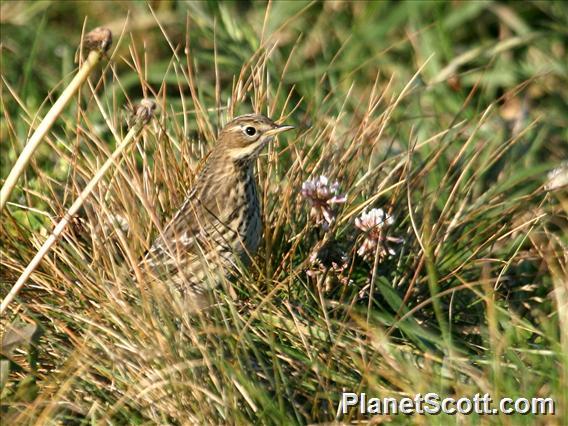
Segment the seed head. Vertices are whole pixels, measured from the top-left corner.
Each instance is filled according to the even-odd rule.
[[[85,35],[83,42],[83,47],[86,52],[97,49],[104,53],[109,49],[112,44],[112,32],[107,28],[101,27],[97,27]]]
[[[306,273],[309,277],[317,280],[317,282],[321,282],[322,277],[324,280],[325,290],[328,291],[335,287],[336,284],[347,285],[353,282],[349,279],[349,258],[337,242],[332,240],[315,249],[310,256],[310,265]]]
[[[152,118],[157,109],[157,103],[151,99],[145,98],[140,101],[140,103],[133,106],[128,109],[127,125],[131,129],[134,125],[138,124],[142,126],[148,123]]]

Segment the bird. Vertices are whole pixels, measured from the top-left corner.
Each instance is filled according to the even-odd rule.
[[[189,310],[205,309],[212,304],[211,290],[220,285],[224,280],[233,276],[241,266],[249,266],[261,240],[263,225],[255,168],[256,160],[263,148],[279,134],[295,127],[288,125],[279,125],[263,114],[248,114],[237,117],[224,126],[181,206],[151,245],[143,261],[150,271],[152,278],[181,293],[185,304]]]

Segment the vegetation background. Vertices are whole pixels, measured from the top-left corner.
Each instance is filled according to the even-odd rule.
[[[127,108],[144,97],[154,97],[161,108],[117,167],[111,171],[2,317],[1,408],[4,424],[98,423],[119,424],[301,424],[365,420],[403,424],[566,424],[568,405],[568,198],[566,192],[568,145],[568,8],[564,2],[429,2],[181,1],[139,2],[7,1],[0,4],[1,40],[0,130],[2,178],[6,177],[35,125],[72,78],[77,65],[74,59],[82,33],[102,24],[112,30],[114,42],[107,58],[61,115],[21,179],[2,215],[1,294],[3,298],[55,225],[126,131]],[[120,273],[135,264],[158,231],[181,203],[199,162],[214,141],[216,132],[232,115],[259,111],[297,126],[297,132],[272,145],[258,163],[267,229],[254,267],[235,283],[236,301],[218,291],[219,305],[205,315],[188,315],[176,301]],[[354,410],[343,416],[336,412],[342,390],[395,398],[430,392],[453,397],[488,393],[493,397],[553,397],[556,403],[555,415],[362,417]],[[321,175],[337,181],[348,202],[334,206],[335,220],[326,231],[310,217],[310,200],[301,195],[302,183]],[[393,215],[394,223],[383,228],[376,251],[363,258],[356,253],[368,236],[355,226],[355,218],[374,207]]]

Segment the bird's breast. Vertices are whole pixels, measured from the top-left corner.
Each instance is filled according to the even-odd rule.
[[[253,176],[248,175],[247,178],[242,180],[236,184],[232,192],[232,196],[233,200],[226,200],[235,207],[231,215],[228,225],[235,237],[232,244],[232,248],[247,264],[250,256],[254,255],[260,243],[262,228],[261,211],[256,182]]]

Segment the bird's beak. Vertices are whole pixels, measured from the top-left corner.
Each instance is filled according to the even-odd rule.
[[[289,130],[294,129],[294,126],[286,125],[282,125],[270,130],[269,129],[266,133],[265,131],[265,136],[273,136],[278,134]]]

